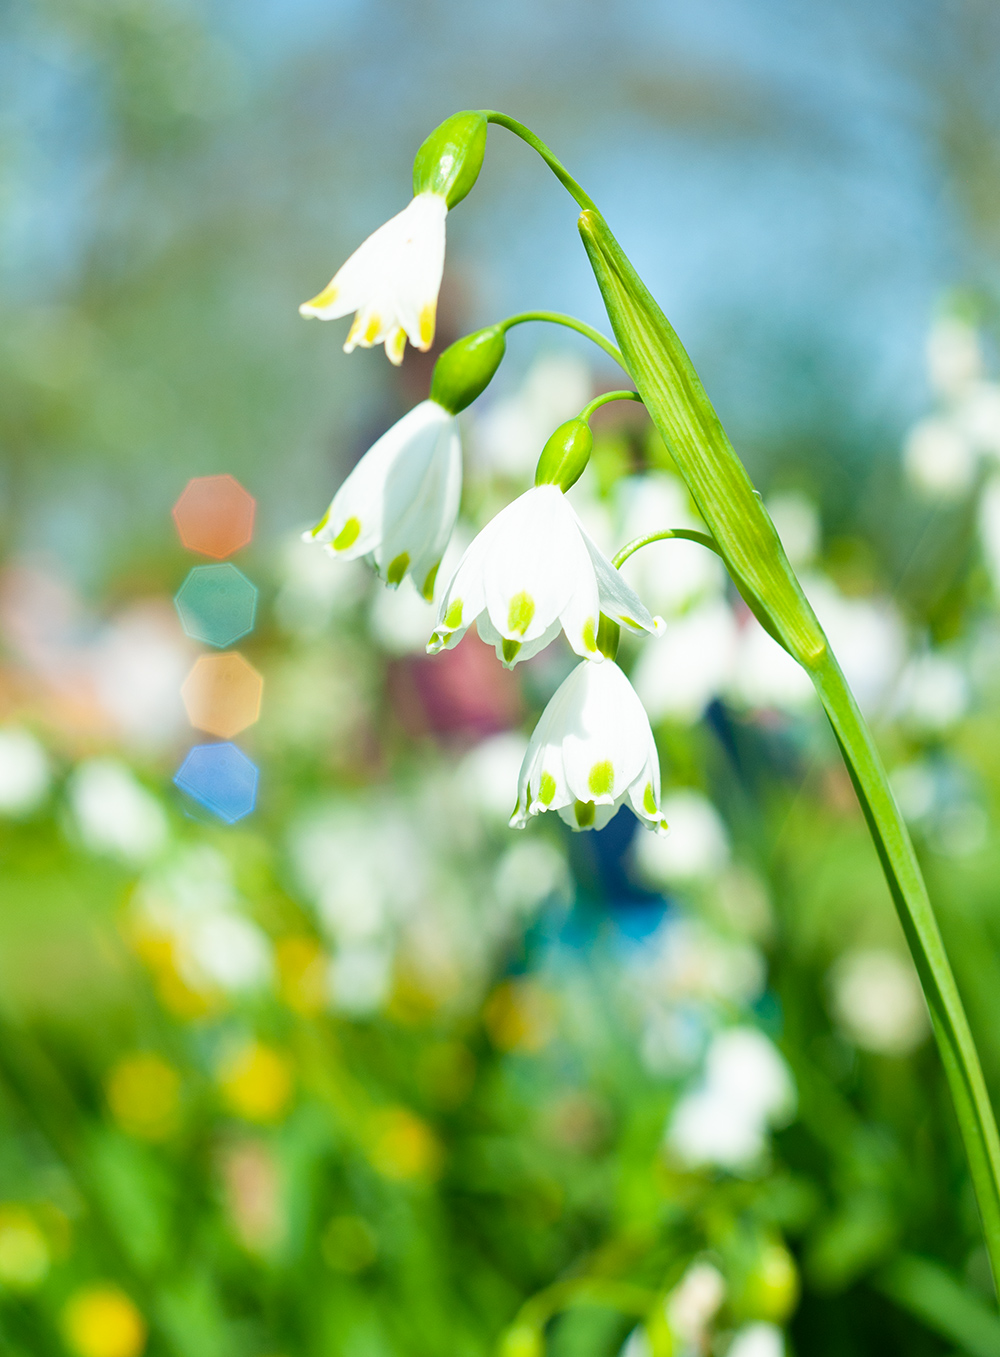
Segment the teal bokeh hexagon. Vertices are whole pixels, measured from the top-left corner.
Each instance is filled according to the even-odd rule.
[[[175,597],[175,604],[184,631],[193,639],[221,648],[230,645],[253,630],[258,590],[233,564],[227,564],[193,567]]]

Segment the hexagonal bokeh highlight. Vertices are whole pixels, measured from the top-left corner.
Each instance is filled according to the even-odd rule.
[[[192,638],[222,649],[253,630],[258,590],[233,564],[194,567],[175,596],[175,603],[184,631]]]
[[[219,655],[203,655],[195,663],[181,688],[181,694],[191,724],[201,730],[224,739],[230,738],[257,721],[260,713],[263,679],[253,666],[237,651]]]
[[[226,742],[196,746],[191,749],[174,778],[175,784],[195,800],[227,823],[233,823],[245,817],[254,809],[259,775],[256,765],[233,744]]]
[[[221,560],[249,543],[252,537],[255,511],[255,499],[231,476],[227,474],[192,478],[174,506],[172,513],[182,543],[191,550]]]

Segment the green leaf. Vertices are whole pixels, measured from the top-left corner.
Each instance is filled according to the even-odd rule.
[[[827,652],[826,639],[794,574],[759,495],[734,450],[690,360],[673,329],[597,211],[583,211],[578,226],[604,299],[615,335],[635,384],[717,544],[745,601],[772,636],[804,666],[813,668]]]

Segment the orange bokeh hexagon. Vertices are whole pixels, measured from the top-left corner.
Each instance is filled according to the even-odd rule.
[[[181,693],[191,724],[201,730],[224,739],[229,739],[257,721],[260,711],[263,686],[263,679],[253,666],[237,651],[218,655],[204,655],[197,660],[184,682]]]
[[[187,548],[216,559],[223,559],[250,542],[253,532],[255,500],[230,474],[192,478],[171,511],[182,542]]]

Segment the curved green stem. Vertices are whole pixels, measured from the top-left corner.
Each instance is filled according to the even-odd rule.
[[[596,206],[577,181],[573,178],[547,145],[522,123],[500,112],[493,110],[482,110],[487,122],[502,126],[520,138],[536,151],[549,166],[574,198],[581,208],[596,210]]]
[[[897,806],[875,742],[833,653],[829,651],[811,675],[844,757],[877,851],[912,955],[919,974],[969,1162],[987,1248],[995,1280],[1000,1278],[1000,1138],[972,1034],[906,824]]]
[[[637,551],[650,544],[662,540],[678,539],[694,541],[711,550],[721,557],[722,553],[718,545],[710,535],[695,530],[683,529],[666,529],[636,539],[625,546],[613,557],[613,563],[617,569]]]
[[[562,313],[541,310],[519,313],[499,323],[499,328],[504,332],[516,325],[529,322],[544,322],[562,325],[585,336],[612,358],[623,370],[627,372],[624,360],[619,350],[595,328],[572,316]]]
[[[636,391],[622,390],[617,390],[600,394],[587,404],[580,413],[579,417],[583,422],[588,422],[596,410],[607,404],[617,401],[625,400],[643,403],[642,398]]]
[[[838,740],[873,839],[922,984],[967,1155],[994,1279],[1000,1284],[1000,1139],[975,1045],[905,822],[897,807],[873,739],[763,505],[729,439],[680,340],[598,212],[585,209],[578,224],[617,339],[648,410],[711,533],[738,589],[761,623],[810,674]]]

